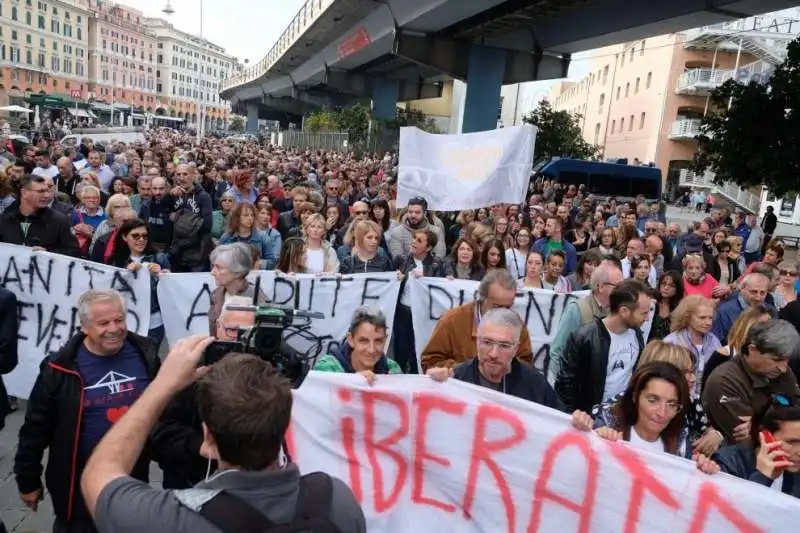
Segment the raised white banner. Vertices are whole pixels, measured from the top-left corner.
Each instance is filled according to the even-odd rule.
[[[437,532],[464,533],[638,532],[657,533],[796,533],[800,501],[758,485],[723,474],[708,476],[697,471],[692,461],[635,447],[625,443],[608,443],[591,434],[572,431],[567,415],[498,392],[451,380],[443,384],[418,376],[379,376],[374,387],[368,387],[361,376],[312,372],[295,395],[292,428],[287,439],[292,457],[304,472],[324,471],[348,483],[365,512],[369,533],[404,533]]]
[[[519,204],[524,201],[530,178],[537,129],[529,124],[483,132],[455,135],[431,134],[413,127],[400,128],[397,207],[405,207],[410,199],[420,196],[426,199],[430,210],[449,211],[478,208],[500,203]]]
[[[299,318],[284,331],[284,339],[300,352],[313,355],[326,353],[330,344],[343,342],[354,311],[357,307],[362,305],[381,310],[386,316],[390,335],[400,285],[396,272],[323,277],[312,275],[283,276],[273,271],[251,272],[248,280],[258,284],[270,302],[302,310],[321,312],[325,319]],[[171,346],[180,339],[191,334],[209,334],[208,314],[210,307],[211,293],[217,285],[210,274],[204,273],[167,274],[160,278],[158,294],[168,342]]]
[[[428,340],[431,336],[437,322],[446,311],[474,300],[480,282],[465,280],[451,280],[444,278],[427,278],[411,279],[410,291],[411,305],[418,360]],[[524,320],[531,339],[533,355],[533,365],[543,371],[549,359],[549,346],[555,337],[563,312],[571,301],[589,296],[590,292],[557,293],[549,290],[537,289],[519,289],[516,296],[514,308]],[[651,326],[650,318],[641,328],[646,340]],[[466,336],[472,332],[463,332]]]
[[[112,288],[120,292],[126,300],[128,317],[128,329],[143,335],[147,335],[150,317],[150,273],[128,271],[93,262],[46,252],[34,252],[28,247],[0,243],[0,272],[2,276],[2,286],[16,295],[18,302],[18,314],[20,322],[18,337],[18,350],[19,362],[15,370],[3,377],[9,395],[27,399],[39,372],[40,364],[47,354],[60,349],[71,336],[80,329],[77,306],[78,297],[87,290]]]

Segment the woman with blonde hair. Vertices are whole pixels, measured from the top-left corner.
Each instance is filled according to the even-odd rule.
[[[672,314],[671,321],[672,332],[664,338],[664,342],[683,346],[691,351],[695,361],[698,376],[702,378],[706,363],[721,346],[719,339],[711,331],[714,319],[715,305],[714,301],[699,295],[690,295],[683,299]],[[700,392],[699,383],[695,383],[691,391],[693,398],[699,396]]]
[[[798,279],[798,264],[792,261],[784,260],[779,263],[777,268],[780,276],[778,285],[773,293],[773,298],[776,308],[779,310],[797,299],[796,283]]]
[[[123,219],[126,211],[132,211],[131,203],[129,197],[121,193],[110,195],[105,207],[106,219],[101,222],[93,233],[90,248],[91,253],[99,238],[109,234],[122,224],[127,218]]]
[[[380,245],[382,233],[382,229],[376,222],[369,220],[361,220],[355,222],[348,233],[352,233],[352,248],[350,253],[341,258],[339,272],[345,274],[376,272],[387,272],[395,270],[392,260]]]
[[[306,218],[304,226],[304,231],[306,246],[306,268],[309,273],[331,273],[336,274],[339,270],[339,261],[335,251],[327,240],[325,240],[326,226],[326,220],[320,213],[314,213]]]
[[[743,238],[736,235],[727,237],[726,242],[730,244],[729,260],[734,261],[740,273],[745,271],[747,267],[742,251],[743,245]]]

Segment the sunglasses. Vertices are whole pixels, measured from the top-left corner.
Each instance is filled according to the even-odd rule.
[[[793,277],[798,275],[797,271],[784,270],[780,270],[779,272],[781,276],[791,276]]]
[[[353,212],[354,216],[364,216],[368,214],[368,211],[355,211]]]
[[[130,233],[127,238],[132,239],[137,241],[141,240],[145,240],[148,238],[148,234],[144,233],[145,234]]]

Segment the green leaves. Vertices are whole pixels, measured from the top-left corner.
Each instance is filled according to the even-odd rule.
[[[548,101],[542,100],[536,109],[524,116],[523,121],[538,127],[535,146],[534,160],[537,161],[543,158],[560,157],[593,160],[599,160],[602,150],[600,146],[590,144],[584,140],[582,133],[582,116],[564,111],[554,111]]]
[[[694,171],[712,170],[720,182],[732,181],[743,187],[766,187],[778,197],[800,191],[800,75],[800,40],[796,39],[789,45],[787,59],[777,67],[768,83],[751,82],[744,84],[730,79],[712,93],[712,109],[703,120],[694,162]]]

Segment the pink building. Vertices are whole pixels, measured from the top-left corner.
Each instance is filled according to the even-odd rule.
[[[800,22],[785,18],[764,16],[664,35],[591,51],[592,60],[590,74],[578,82],[561,82],[550,91],[549,99],[555,109],[583,114],[583,136],[589,142],[602,146],[606,158],[627,158],[629,162],[654,163],[665,175],[665,192],[675,191],[679,186],[712,187],[711,181],[701,178],[699,183],[683,183],[680,171],[689,167],[696,151],[695,137],[699,132],[700,120],[709,109],[709,92],[731,77],[738,66],[738,79],[748,79],[755,75],[768,74],[773,65],[783,60],[786,45],[800,30]]]

